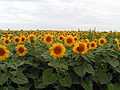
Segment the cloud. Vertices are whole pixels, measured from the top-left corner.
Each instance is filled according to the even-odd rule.
[[[119,5],[120,1],[118,0],[78,0],[8,0],[4,1],[0,1],[0,23],[8,24],[12,23],[19,24],[28,24],[47,25],[62,25],[69,26],[90,25],[118,25],[120,22],[120,7]]]

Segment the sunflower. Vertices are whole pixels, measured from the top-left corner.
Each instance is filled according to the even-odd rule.
[[[105,45],[103,44],[107,42],[105,38],[100,38],[98,41],[99,46],[100,45]]]
[[[74,46],[73,51],[78,54],[80,53],[83,54],[87,53],[88,49],[87,48],[87,44],[83,42],[80,42],[78,43]]]
[[[70,47],[74,45],[75,41],[73,36],[69,35],[70,36],[67,36],[64,40],[65,45],[69,46]]]
[[[4,41],[6,39],[3,35],[1,38],[1,41]]]
[[[77,41],[78,39],[78,37],[76,36],[74,36],[74,41]]]
[[[6,38],[5,40],[4,38],[3,44],[6,45],[10,45],[11,40]]]
[[[12,38],[12,36],[14,35],[10,34],[9,33],[8,38]]]
[[[28,34],[28,41],[30,44],[32,40],[35,40],[35,35],[34,34],[30,34],[29,36]]]
[[[116,42],[118,46],[119,44],[119,39],[117,38],[115,38],[115,42]]]
[[[6,50],[8,49],[4,46],[0,45],[0,61],[2,61],[9,57],[9,50]]]
[[[89,42],[89,39],[85,39],[85,42]]]
[[[16,50],[18,55],[20,56],[24,56],[25,55],[27,51],[26,52],[26,47],[23,45],[17,45]]]
[[[42,37],[40,36],[39,35],[38,40],[42,40]]]
[[[16,44],[20,44],[21,42],[21,38],[17,36],[15,37],[14,38],[14,43]]]
[[[26,37],[25,36],[21,36],[21,43],[24,43],[26,41]]]
[[[63,35],[59,35],[61,36],[58,36],[58,41],[60,41],[60,42],[64,40],[64,36]]]
[[[51,34],[45,36],[43,42],[44,40],[44,43],[48,45],[52,44],[54,40],[53,39],[53,35],[49,35]]]
[[[87,42],[87,47],[89,50],[90,46],[90,42]]]
[[[118,50],[120,50],[120,43],[118,46]]]
[[[66,50],[65,46],[61,43],[57,43],[53,44],[53,46],[49,48],[50,52],[51,52],[50,55],[51,56],[53,56],[55,58],[59,58],[63,57],[64,54]]]
[[[96,49],[97,47],[97,46],[96,42],[92,41],[91,43],[90,41],[90,47],[88,48],[92,49]]]

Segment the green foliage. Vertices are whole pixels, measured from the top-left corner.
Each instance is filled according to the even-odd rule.
[[[8,46],[9,50],[11,51],[9,59],[0,62],[0,90],[50,90],[100,90],[120,90],[120,50],[119,52],[116,48],[118,47],[114,44],[113,40],[111,40],[103,46],[99,46],[99,47],[93,50],[89,50],[86,54],[82,55],[83,54],[76,54],[72,51],[72,47],[66,47],[66,52],[63,58],[61,58],[55,59],[50,56],[50,52],[49,49],[50,45],[46,45],[40,41],[37,42],[33,40],[31,44],[25,43],[24,44],[27,48],[28,53],[25,56],[21,57],[16,54],[15,49],[15,45]],[[92,41],[93,37],[93,33],[91,32],[88,36],[89,40]],[[112,33],[110,37],[115,38],[115,37],[114,33],[113,35]],[[100,38],[100,35],[95,36],[99,38]],[[116,49],[114,49],[110,48],[112,47]]]

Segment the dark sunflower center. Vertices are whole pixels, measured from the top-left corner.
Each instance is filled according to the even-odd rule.
[[[18,51],[21,53],[25,52],[24,51],[24,48],[20,47]]]
[[[77,41],[77,38],[74,38],[75,41]]]
[[[89,45],[90,45],[88,42],[87,46],[89,49]]]
[[[22,38],[22,41],[26,40],[24,39],[26,38]]]
[[[5,50],[2,48],[0,48],[0,56],[3,56],[5,54]]]
[[[81,52],[84,51],[84,46],[81,45],[77,47],[77,51]]]
[[[96,44],[91,44],[91,47],[94,47],[95,45]]]
[[[51,40],[51,37],[47,37],[46,40],[48,42],[52,41]]]
[[[54,53],[58,54],[61,53],[61,48],[59,47],[55,47],[54,52]]]
[[[5,43],[8,44],[9,42],[9,40],[5,40]]]
[[[103,44],[104,42],[104,40],[100,40],[100,43]]]
[[[72,43],[72,39],[70,38],[68,38],[67,41],[67,43]]]
[[[38,38],[41,39],[41,37]]]
[[[64,37],[60,37],[60,40],[64,39],[62,38]]]
[[[19,42],[19,38],[16,38],[15,41],[18,42]]]

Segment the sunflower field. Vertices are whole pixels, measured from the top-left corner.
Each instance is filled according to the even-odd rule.
[[[54,31],[50,30],[42,31],[37,30],[35,31],[2,31],[4,30],[0,31],[0,90],[120,90],[120,32],[106,32],[86,31]]]

